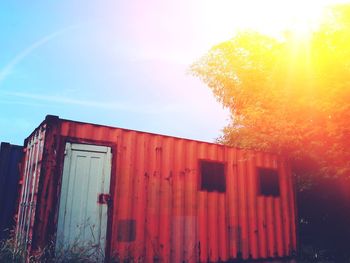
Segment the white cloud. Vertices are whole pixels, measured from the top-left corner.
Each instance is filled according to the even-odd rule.
[[[78,27],[79,26],[70,26],[47,35],[38,40],[23,50],[14,57],[11,61],[6,64],[4,68],[0,70],[0,84],[12,73],[15,66],[19,64],[22,60],[32,53],[33,51],[59,36],[69,31]]]
[[[12,97],[29,99],[38,101],[69,105],[80,106],[98,109],[124,111],[134,113],[157,114],[161,111],[162,112],[176,112],[181,111],[181,105],[171,104],[168,105],[150,104],[137,105],[135,106],[130,103],[126,103],[106,101],[97,101],[82,99],[76,99],[62,96],[52,95],[44,95],[32,93],[18,92],[6,92],[2,91],[1,94]],[[23,104],[22,102],[14,101],[12,102],[16,103]]]

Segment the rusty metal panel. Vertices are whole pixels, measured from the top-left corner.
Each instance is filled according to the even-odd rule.
[[[24,151],[23,176],[21,182],[22,186],[19,200],[18,219],[16,230],[16,236],[17,244],[25,249],[30,249],[32,241],[33,226],[34,226],[35,209],[37,201],[38,183],[41,170],[41,163],[43,155],[45,132],[45,124],[33,134],[27,141]]]
[[[23,153],[23,147],[2,142],[0,146],[0,212],[0,240],[5,239],[9,236],[11,230],[13,230],[15,223],[14,217],[16,212],[16,206],[18,190],[19,174],[20,163]]]
[[[232,259],[259,259],[291,256],[296,249],[295,220],[295,200],[290,169],[287,161],[282,157],[274,154],[237,149],[215,144],[117,128],[65,120],[59,120],[52,127],[56,135],[48,137],[45,148],[50,149],[46,157],[51,163],[47,162],[43,186],[49,195],[57,198],[59,194],[62,174],[64,146],[66,142],[86,143],[111,147],[113,153],[110,191],[112,199],[108,222],[108,234],[106,252],[108,256],[145,262],[159,261],[164,262],[214,262]],[[200,190],[200,160],[224,163],[226,188],[225,192]],[[41,211],[38,216],[35,231],[54,233],[58,208],[54,198],[47,204],[49,208],[40,208],[45,202],[43,194],[37,211]],[[268,168],[278,172],[279,196],[261,195],[259,191],[259,168]],[[36,241],[42,245],[47,242],[50,235]]]

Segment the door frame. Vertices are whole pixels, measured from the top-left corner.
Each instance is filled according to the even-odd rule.
[[[112,141],[93,140],[89,139],[80,138],[76,137],[62,136],[59,144],[57,157],[58,171],[57,169],[58,177],[58,185],[56,194],[59,198],[61,196],[61,192],[63,173],[65,155],[65,151],[66,143],[88,144],[93,145],[110,147],[112,156],[111,161],[110,186],[109,192],[112,200],[108,206],[107,211],[107,229],[105,247],[105,259],[108,263],[111,257],[111,240],[112,242],[113,216],[115,210],[116,212],[116,203],[114,199],[116,195],[117,179],[116,181],[117,157],[118,157],[117,150],[117,143]],[[54,242],[56,245],[56,237],[58,224],[59,208],[59,200],[56,204],[55,213],[54,236]]]

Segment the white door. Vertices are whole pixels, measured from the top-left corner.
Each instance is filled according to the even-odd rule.
[[[66,144],[62,182],[61,194],[60,198],[56,245],[56,255],[59,257],[66,255],[68,251],[77,252],[76,250],[80,249],[82,255],[92,255],[97,258],[97,261],[103,261],[104,257],[107,225],[107,214],[110,184],[111,164],[111,158],[112,156],[110,147],[82,144],[68,143]]]

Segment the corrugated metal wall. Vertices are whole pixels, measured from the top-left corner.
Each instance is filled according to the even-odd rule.
[[[20,182],[21,188],[19,200],[19,205],[17,218],[16,237],[17,244],[25,249],[27,248],[30,250],[32,239],[35,214],[37,201],[38,185],[41,173],[41,166],[43,155],[45,132],[46,125],[44,125],[37,130],[26,142],[22,170],[22,177]]]
[[[23,146],[13,145],[6,143],[2,142],[0,146],[0,212],[0,240],[7,238],[14,227],[15,223],[14,217],[16,212],[16,206],[18,189],[19,173],[19,167],[22,156],[23,150]]]
[[[55,148],[50,145],[45,147],[58,155],[52,155],[47,160],[56,160],[57,165],[49,172],[45,171],[42,193],[56,191],[52,196],[59,196],[59,178],[62,171],[62,150],[66,141],[70,141],[112,146],[113,152],[112,176],[111,181],[112,207],[110,207],[108,251],[111,255],[121,258],[131,258],[144,262],[201,262],[225,260],[237,258],[252,259],[290,256],[296,250],[295,219],[295,206],[292,180],[288,163],[281,157],[272,154],[241,150],[214,144],[102,126],[66,121],[61,121],[56,125]],[[226,171],[226,193],[199,191],[199,163],[200,159],[224,162]],[[258,194],[257,167],[277,169],[279,174],[280,197],[262,196]],[[57,201],[45,199],[46,207],[38,206],[42,211],[38,215],[35,231],[41,232],[36,241],[38,246],[42,246],[50,236],[42,233],[49,232],[54,234],[55,221],[49,221],[49,215],[57,214]],[[56,187],[48,185],[50,180],[57,181]]]

